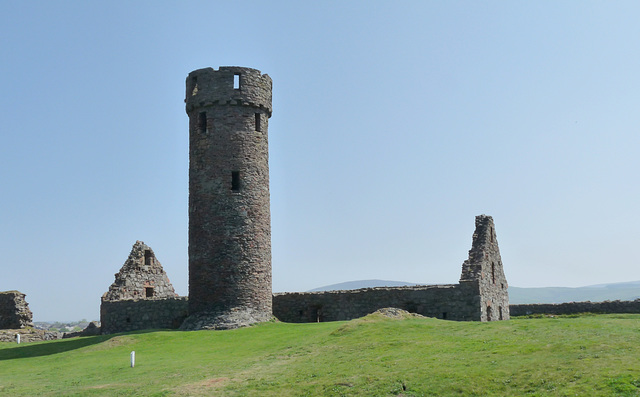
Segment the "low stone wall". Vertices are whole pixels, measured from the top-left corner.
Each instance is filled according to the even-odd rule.
[[[384,288],[385,287],[350,290],[317,292],[279,293],[273,295],[273,313],[280,321],[297,323],[348,320],[364,316],[382,308],[392,307],[406,310],[410,312],[436,318],[463,321],[480,321],[480,298],[477,283],[463,283],[452,285],[434,285]]]
[[[62,333],[53,331],[49,331],[31,328],[23,328],[25,329],[20,329],[0,330],[0,342],[9,342],[16,343],[16,334],[21,334],[21,343],[30,342],[45,341],[52,340],[61,339]]]
[[[188,314],[188,297],[175,297],[177,298],[153,299],[131,300],[109,301],[103,300],[101,304],[101,330],[103,334],[107,334],[147,329],[175,329],[179,327]]]
[[[32,314],[25,299],[26,295],[18,291],[8,291],[4,292],[0,292],[0,329],[18,329],[33,326],[32,319]]]
[[[552,314],[559,315],[564,314],[589,313],[640,313],[640,299],[632,301],[621,301],[617,300],[613,301],[595,302],[585,301],[587,302],[574,302],[555,304],[526,304],[510,305],[510,310],[511,316],[520,316],[534,314]]]

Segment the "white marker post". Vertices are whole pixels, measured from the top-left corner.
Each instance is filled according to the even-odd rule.
[[[132,369],[135,365],[135,351],[132,351],[130,355],[131,367]]]
[[[20,344],[21,340],[20,341],[21,336],[20,334],[16,334],[16,338],[17,344]]]

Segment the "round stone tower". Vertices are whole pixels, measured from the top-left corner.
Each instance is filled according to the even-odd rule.
[[[182,329],[229,329],[269,320],[272,315],[271,239],[268,152],[268,120],[272,112],[272,81],[270,77],[254,69],[239,67],[221,67],[217,70],[210,68],[195,70],[188,75],[186,82],[186,111],[189,118],[189,316],[183,324]]]

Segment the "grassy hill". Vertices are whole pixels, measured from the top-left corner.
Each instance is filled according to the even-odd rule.
[[[211,396],[370,396],[523,395],[540,396],[545,395],[640,396],[640,375],[637,362],[640,355],[640,315],[608,315],[523,319],[493,323],[456,322],[425,318],[390,319],[377,314],[346,322],[299,324],[271,323],[230,331],[160,331],[101,336],[20,345],[0,343],[0,396]],[[136,368],[129,368],[129,353],[136,350]]]

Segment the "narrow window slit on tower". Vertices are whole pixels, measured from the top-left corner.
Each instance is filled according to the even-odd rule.
[[[255,113],[255,131],[260,132],[261,132],[261,120],[260,113]]]
[[[207,127],[207,121],[206,112],[200,112],[198,115],[198,129],[203,132],[206,131]]]
[[[233,88],[236,89],[240,89],[240,74],[234,74]]]
[[[154,288],[152,287],[145,287],[145,296],[146,298],[150,298],[153,297]]]
[[[240,172],[238,171],[232,171],[232,177],[231,190],[235,192],[236,192],[240,190]]]

